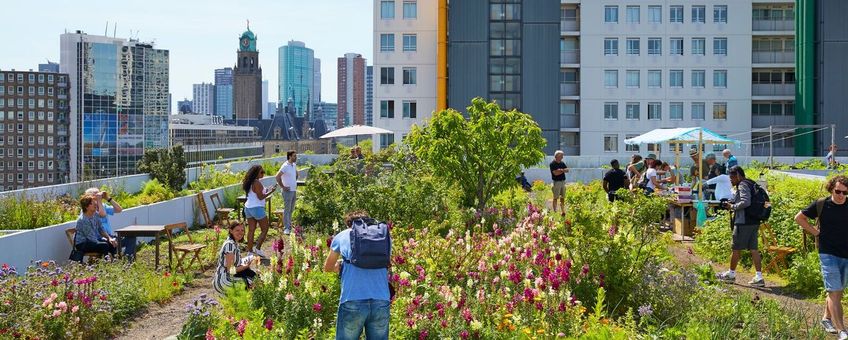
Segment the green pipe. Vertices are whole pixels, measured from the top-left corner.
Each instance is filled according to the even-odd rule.
[[[816,124],[815,119],[815,24],[816,17],[815,10],[815,0],[796,0],[795,6],[796,44],[796,68],[795,125],[811,125]],[[815,139],[813,134],[805,134],[795,138],[795,156],[813,156]],[[806,132],[810,129],[798,129],[797,133]]]

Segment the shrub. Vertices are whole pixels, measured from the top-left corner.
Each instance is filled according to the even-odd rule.
[[[183,147],[180,145],[176,145],[170,148],[146,149],[142,158],[138,163],[138,170],[143,173],[148,173],[152,178],[157,180],[162,183],[175,192],[181,190],[186,181],[186,176],[185,172],[186,164]]]
[[[207,339],[206,334],[213,329],[219,321],[218,312],[213,308],[219,304],[215,300],[210,298],[205,294],[201,294],[193,303],[188,306],[188,311],[189,315],[187,320],[181,329],[180,333],[177,337],[178,340],[202,340]]]
[[[821,268],[819,257],[817,252],[810,252],[803,256],[803,254],[796,256],[789,269],[785,273],[788,280],[788,287],[798,293],[810,298],[822,296],[824,292],[823,288]]]

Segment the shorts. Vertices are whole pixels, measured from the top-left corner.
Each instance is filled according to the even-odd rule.
[[[253,207],[251,208],[246,208],[244,209],[245,217],[248,219],[261,220],[266,218],[266,212],[264,207]]]
[[[759,225],[734,225],[732,236],[732,250],[758,250],[758,231]]]
[[[848,281],[848,259],[828,254],[824,254],[820,253],[819,256],[821,264],[821,268],[825,289],[828,292],[833,292],[842,291]]]
[[[560,197],[564,198],[565,196],[565,186],[566,182],[564,180],[562,181],[554,181],[553,184],[553,199],[556,199]]]

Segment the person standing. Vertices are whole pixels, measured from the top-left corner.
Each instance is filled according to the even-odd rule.
[[[557,150],[554,155],[554,160],[549,165],[553,183],[553,212],[557,212],[557,200],[559,197],[560,209],[562,214],[565,215],[565,190],[566,178],[565,174],[569,171],[563,160],[564,154],[563,150]]]
[[[618,160],[614,159],[610,163],[612,169],[606,172],[603,178],[603,188],[607,195],[609,201],[614,202],[616,198],[615,192],[621,188],[625,188],[626,176],[625,172],[620,169],[620,165]]]
[[[287,159],[281,167],[276,175],[276,182],[282,189],[282,195],[284,202],[284,215],[283,219],[284,229],[284,234],[288,235],[291,231],[291,226],[292,214],[295,207],[296,201],[297,178],[298,178],[296,163],[297,157],[297,152],[290,149],[287,153]]]
[[[848,204],[846,204],[846,195],[848,195],[848,177],[840,175],[832,178],[827,182],[826,188],[830,196],[813,202],[805,209],[796,214],[795,220],[803,230],[817,238],[818,249],[824,286],[827,294],[824,316],[821,322],[827,332],[839,333],[839,339],[848,339],[843,319],[843,311],[841,303],[844,289],[848,281],[848,227]],[[818,228],[812,226],[809,219],[816,219]]]
[[[835,144],[831,144],[829,150],[828,154],[825,157],[825,162],[827,166],[828,169],[836,169],[839,165],[835,158],[836,157],[837,149],[837,145]]]
[[[752,203],[756,184],[752,181],[747,179],[742,168],[737,165],[728,171],[732,185],[736,187],[736,192],[732,200],[724,203],[724,208],[733,211],[732,253],[729,271],[718,274],[718,278],[725,282],[734,283],[736,275],[735,270],[738,264],[742,250],[750,250],[751,254],[756,270],[756,275],[748,284],[757,287],[764,287],[765,283],[762,274],[761,258],[758,248],[758,237],[759,221],[749,220],[746,212]]]
[[[253,165],[246,173],[242,184],[242,188],[245,192],[246,196],[246,201],[244,207],[244,211],[248,224],[247,249],[262,258],[266,258],[265,254],[261,251],[261,247],[267,236],[269,226],[269,222],[265,208],[266,203],[265,199],[271,195],[276,189],[276,185],[270,188],[265,188],[260,181],[265,175],[263,167],[259,165]],[[262,231],[260,235],[254,244],[254,239],[257,223]]]
[[[724,149],[722,152],[723,157],[726,159],[725,170],[726,174],[726,170],[734,166],[738,165],[738,163],[736,157],[732,154],[730,149]]]
[[[112,228],[109,220],[109,216],[114,216],[114,214],[123,212],[120,204],[111,197],[108,192],[99,190],[99,188],[93,187],[85,190],[85,195],[91,196],[95,198],[96,211],[95,214],[100,220],[102,226],[110,238],[117,238],[116,234]],[[129,262],[134,261],[134,257],[137,245],[137,237],[125,237],[121,239],[119,246],[124,248],[124,254]],[[82,217],[83,213],[79,215]]]
[[[640,189],[640,185],[644,178],[643,179],[646,170],[652,167],[656,160],[656,154],[650,153],[643,160],[638,160],[634,163],[630,164],[627,169],[631,175],[630,179],[631,183],[630,189]],[[638,155],[634,156],[634,160],[636,160]]]

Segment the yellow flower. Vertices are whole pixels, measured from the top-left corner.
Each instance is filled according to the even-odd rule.
[[[523,333],[528,334],[526,335],[531,335],[532,333],[532,329],[528,327],[523,329]]]

